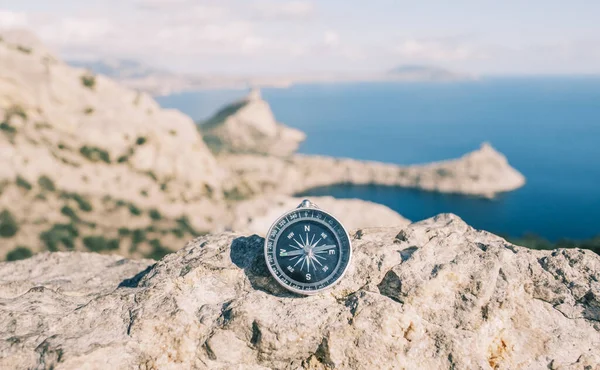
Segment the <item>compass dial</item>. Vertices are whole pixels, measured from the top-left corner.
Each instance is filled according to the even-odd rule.
[[[351,256],[351,246],[347,232],[335,218],[320,209],[312,208],[300,208],[285,214],[276,221],[270,229],[265,242],[265,255],[268,267],[278,282],[289,290],[302,294],[313,294],[329,287],[338,282],[345,272],[349,264]]]

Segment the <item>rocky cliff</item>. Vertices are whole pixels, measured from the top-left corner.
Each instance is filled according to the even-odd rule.
[[[249,153],[279,156],[287,156],[295,152],[300,144],[305,138],[304,133],[277,122],[267,102],[262,99],[259,90],[252,90],[247,97],[224,107],[210,119],[201,125],[201,131],[205,141],[215,153],[229,152],[234,153]]]
[[[208,369],[380,369],[447,369],[594,369],[600,367],[600,256],[586,250],[533,251],[510,244],[495,235],[472,229],[454,215],[442,215],[406,227],[360,229],[353,232],[354,258],[346,277],[332,291],[304,298],[286,292],[270,276],[263,259],[263,238],[229,233],[204,236],[188,243],[185,248],[155,263],[147,260],[132,261],[113,256],[68,252],[38,255],[26,260],[0,264],[0,368],[22,369],[37,368],[71,369],[90,368],[151,369],[189,368]]]

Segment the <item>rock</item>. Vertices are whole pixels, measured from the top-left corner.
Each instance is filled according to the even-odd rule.
[[[22,369],[31,368],[77,369],[82,368],[162,368],[277,369],[480,368],[516,369],[520,368],[591,369],[600,367],[600,256],[585,250],[535,251],[513,245],[492,234],[472,229],[455,215],[442,215],[405,227],[364,229],[353,232],[354,259],[343,281],[328,292],[303,298],[284,291],[270,276],[263,258],[263,238],[229,233],[204,236],[188,243],[185,248],[152,265],[149,261],[134,262],[110,256],[72,253],[42,254],[20,262],[0,263],[0,368]]]
[[[353,229],[375,227],[401,227],[407,225],[411,222],[389,208],[379,204],[356,199],[336,199],[332,197],[310,197],[310,200],[322,209],[332,214],[348,229]],[[230,228],[235,231],[253,233],[264,236],[273,222],[284,213],[297,207],[303,198],[275,195],[239,202],[233,211],[234,219]]]
[[[246,98],[227,106],[222,109],[213,117],[201,125],[201,131],[205,141],[215,153],[254,153],[278,156],[287,156],[295,152],[301,142],[305,139],[305,135],[300,131],[286,126],[277,122],[267,102],[262,99],[259,90],[252,90]]]
[[[225,185],[227,193],[245,194],[250,195],[268,193],[297,194],[313,188],[341,184],[367,185],[372,184],[410,188],[447,193],[455,193],[492,198],[499,193],[514,190],[524,185],[525,177],[511,166],[504,156],[487,143],[483,143],[480,148],[457,159],[422,165],[404,166],[376,162],[334,158],[322,156],[296,155],[287,159],[250,155],[231,155],[218,157],[219,163],[235,175]]]

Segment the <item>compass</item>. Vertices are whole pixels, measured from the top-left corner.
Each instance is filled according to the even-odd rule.
[[[278,283],[293,292],[306,295],[314,294],[326,289],[337,283],[343,276],[349,265],[352,252],[350,239],[347,232],[339,221],[328,213],[320,209],[313,203],[305,199],[296,209],[288,212],[279,217],[270,228],[266,237],[264,249],[266,262],[271,273]]]

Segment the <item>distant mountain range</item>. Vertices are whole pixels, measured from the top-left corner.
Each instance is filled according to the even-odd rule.
[[[386,75],[394,79],[431,81],[451,81],[469,79],[474,77],[466,74],[462,74],[438,67],[422,65],[402,65],[389,70]]]
[[[468,79],[473,79],[470,75],[458,73],[440,67],[421,65],[402,65],[381,73],[346,74],[326,73],[306,75],[272,76],[223,76],[191,74],[183,74],[150,67],[134,60],[124,59],[109,59],[105,60],[85,61],[69,61],[68,63],[73,66],[88,69],[95,73],[105,75],[131,88],[148,92],[154,95],[165,95],[176,92],[203,89],[241,88],[256,87],[286,87],[296,83],[316,83],[353,82],[384,81],[454,81]]]

